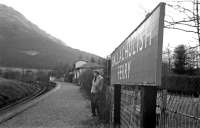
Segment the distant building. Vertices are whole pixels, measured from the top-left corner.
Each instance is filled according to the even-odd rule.
[[[103,66],[96,63],[89,62],[85,64],[80,67],[79,68],[83,70],[89,69],[94,70],[98,70],[103,76],[103,69],[104,67]]]
[[[99,70],[100,73],[103,74],[103,66],[100,65],[96,63],[90,62],[89,62],[86,60],[78,60],[80,61],[76,61],[74,64],[74,70],[73,75],[74,73],[73,81],[77,82],[79,84],[78,80],[81,74],[85,71],[89,69],[92,70]]]
[[[75,62],[74,65],[74,79],[73,77],[74,80],[78,79],[80,75],[83,71],[83,69],[80,69],[80,67],[89,62],[86,60],[79,60]]]

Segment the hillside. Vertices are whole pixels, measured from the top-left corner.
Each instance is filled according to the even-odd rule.
[[[13,67],[37,68],[53,68],[57,65],[61,63],[70,65],[76,60],[80,58],[90,60],[93,56],[93,58],[98,59],[99,57],[95,55],[75,49],[65,45],[63,42],[48,34],[39,28],[28,20],[21,14],[12,8],[4,5],[0,5],[0,66]],[[82,43],[84,42],[79,42]]]

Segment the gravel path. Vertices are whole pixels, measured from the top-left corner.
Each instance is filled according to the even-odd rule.
[[[79,87],[72,84],[66,83],[59,83],[60,87],[60,88],[45,99],[41,101],[36,105],[30,108],[22,113],[7,121],[1,124],[0,123],[0,128],[104,128],[104,126],[103,125],[99,123],[98,119],[93,118],[92,119],[89,105],[89,101],[88,101],[84,98],[80,92],[80,91]]]

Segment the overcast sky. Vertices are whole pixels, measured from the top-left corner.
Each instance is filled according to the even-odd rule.
[[[77,49],[83,50],[88,52],[96,54],[100,56],[105,57],[111,53],[138,25],[144,18],[147,11],[151,11],[158,4],[159,0],[0,0],[0,4],[5,4],[12,7],[24,15],[25,17],[45,31],[55,37],[62,40],[67,45]],[[168,32],[164,34],[165,43],[172,43],[172,48],[178,43],[187,42],[188,34],[178,32],[178,36],[174,36],[177,34],[177,30],[173,32]]]

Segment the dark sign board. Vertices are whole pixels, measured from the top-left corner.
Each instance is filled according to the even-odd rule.
[[[158,86],[161,84],[161,71],[162,53],[163,35],[164,21],[165,7],[165,3],[161,3],[150,13],[149,13],[142,23],[124,40],[120,46],[116,48],[114,52],[111,55],[111,84],[137,85],[141,85]]]

